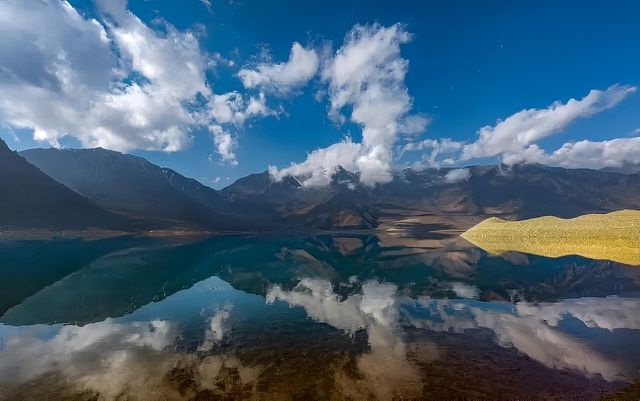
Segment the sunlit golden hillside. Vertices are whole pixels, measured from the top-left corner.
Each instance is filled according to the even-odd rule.
[[[578,255],[589,258],[610,260],[631,265],[640,265],[640,210],[623,210],[604,214],[589,214],[570,219],[564,219],[548,216],[519,221],[507,221],[493,217],[483,221],[465,232],[462,237],[479,247],[493,254],[500,254],[510,251],[515,251],[550,257],[558,257],[568,255]]]

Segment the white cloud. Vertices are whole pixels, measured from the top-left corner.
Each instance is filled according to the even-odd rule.
[[[305,186],[329,184],[332,173],[338,165],[359,174],[361,182],[367,185],[391,181],[391,166],[393,155],[393,147],[399,135],[406,133],[414,134],[423,130],[429,120],[423,117],[408,115],[412,101],[403,82],[408,69],[408,61],[400,56],[400,47],[412,38],[400,23],[387,27],[375,25],[356,25],[346,36],[344,44],[326,64],[322,71],[322,80],[327,83],[330,105],[329,114],[335,121],[342,122],[347,118],[342,114],[343,109],[350,110],[349,119],[362,127],[362,143],[356,143],[346,140],[324,149],[319,149],[311,153],[305,162],[280,170],[272,169],[273,178],[279,179],[288,175],[300,176]]]
[[[219,125],[209,125],[209,130],[213,137],[214,143],[217,149],[218,154],[222,160],[228,162],[233,165],[237,165],[238,164],[236,159],[235,150],[237,146],[237,140],[232,134],[227,131],[225,131],[223,127]]]
[[[627,96],[636,91],[635,87],[628,86],[612,85],[605,91],[591,90],[588,95],[579,100],[571,99],[564,104],[558,101],[545,109],[526,109],[512,115],[503,121],[499,121],[495,126],[487,126],[480,129],[478,133],[478,141],[465,145],[462,154],[462,160],[486,157],[523,153],[528,146],[549,136],[560,132],[577,119],[591,116],[604,110],[612,108]]]
[[[623,138],[601,141],[582,140],[574,143],[566,143],[555,151],[548,153],[536,145],[532,145],[520,154],[505,155],[504,162],[510,164],[521,162],[537,163],[574,168],[592,168],[597,169],[605,167],[621,167],[625,161],[633,163],[640,163],[640,136],[631,138]]]
[[[607,381],[633,381],[637,373],[637,368],[617,359],[611,359],[600,353],[583,338],[570,335],[558,327],[559,322],[568,316],[581,320],[587,327],[611,330],[624,328],[636,330],[640,322],[635,315],[640,302],[636,299],[623,299],[615,297],[607,298],[588,298],[563,300],[555,303],[542,303],[538,304],[520,303],[514,307],[496,308],[485,308],[483,303],[475,301],[458,301],[423,299],[417,302],[422,309],[429,310],[432,314],[429,319],[414,317],[411,322],[417,326],[437,331],[463,331],[476,328],[487,328],[494,332],[499,345],[505,347],[515,347],[520,352],[549,367],[559,369],[570,369],[588,375],[600,375]]]
[[[425,152],[422,156],[420,161],[416,163],[415,167],[421,167],[425,166],[430,167],[439,167],[442,165],[450,165],[456,163],[452,157],[453,156],[459,154],[460,150],[463,148],[464,144],[460,142],[454,141],[448,138],[441,139],[427,139],[420,141],[407,143],[401,148],[400,156],[406,152],[413,152],[417,151],[430,150],[430,153]],[[447,156],[443,160],[442,156]]]
[[[246,88],[261,88],[268,91],[285,94],[296,88],[305,84],[315,76],[318,70],[319,64],[319,59],[318,55],[314,49],[306,49],[299,42],[294,42],[291,51],[288,61],[280,63],[263,63],[259,64],[253,68],[243,68],[237,74]]]
[[[304,177],[303,184],[308,187],[328,185],[331,181],[331,177],[340,165],[348,171],[358,171],[358,161],[362,154],[362,144],[352,142],[351,138],[345,138],[344,140],[325,148],[315,150],[309,154],[305,162],[298,164],[294,163],[290,166],[284,169],[279,170],[271,165],[269,169],[271,176],[276,179],[280,179],[285,176],[289,176]]]
[[[205,331],[205,337],[202,343],[198,349],[201,351],[211,351],[216,343],[220,342],[225,337],[225,333],[229,331],[228,322],[233,305],[234,304],[228,303],[221,308],[216,308],[215,313],[211,317]]]
[[[449,154],[450,153],[461,150],[463,143],[454,141],[448,138],[444,138],[442,139],[427,139],[417,142],[410,142],[405,144],[402,149],[403,152],[418,151],[422,150],[429,149],[436,151],[436,154],[442,152]]]
[[[447,172],[444,177],[445,182],[450,183],[455,183],[465,181],[469,179],[470,175],[470,171],[467,169],[462,168],[464,169],[454,169]]]
[[[569,316],[583,322],[587,328],[616,329],[638,329],[640,322],[637,316],[638,300],[613,297],[570,299],[552,303],[492,303],[492,305],[474,300],[450,300],[423,298],[416,300],[398,295],[398,288],[392,284],[371,282],[363,283],[361,294],[353,294],[345,298],[338,297],[329,281],[320,279],[304,279],[290,292],[276,285],[267,292],[267,302],[284,301],[293,307],[302,307],[309,317],[350,333],[366,329],[371,350],[357,357],[357,365],[369,390],[374,392],[380,399],[402,398],[403,392],[419,389],[421,375],[414,362],[418,354],[414,354],[412,359],[407,358],[407,350],[418,344],[406,343],[403,327],[412,326],[439,332],[463,332],[471,329],[484,328],[493,331],[498,345],[505,348],[512,347],[549,368],[568,369],[589,376],[600,374],[607,381],[633,381],[637,375],[637,368],[633,366],[632,357],[624,361],[600,352],[589,336],[574,335],[562,330],[559,323]],[[479,294],[478,288],[455,281],[451,288],[462,298],[476,298]],[[437,358],[437,349],[422,356]],[[353,387],[363,383],[348,381],[347,385]]]
[[[113,0],[101,0],[97,2],[110,18],[105,18],[105,24],[121,54],[121,63],[131,63],[127,71],[135,71],[141,74],[155,86],[157,90],[169,92],[178,99],[189,99],[200,93],[204,95],[211,94],[206,82],[205,72],[208,60],[206,56],[200,49],[197,37],[191,32],[180,32],[165,22],[164,27],[167,32],[162,35],[153,30],[132,13],[126,10],[124,3],[115,8]]]
[[[583,140],[575,142],[567,142],[558,149],[548,152],[539,146],[538,142],[552,135],[559,134],[577,119],[588,117],[613,107],[625,98],[636,91],[636,87],[615,84],[603,91],[593,89],[581,100],[571,99],[565,103],[557,101],[545,109],[525,109],[497,122],[496,126],[485,126],[478,131],[478,138],[475,142],[467,143],[443,139],[427,139],[422,141],[406,143],[401,152],[431,150],[424,153],[419,164],[433,167],[456,164],[479,158],[491,158],[496,157],[505,164],[528,163],[537,163],[574,168],[582,167],[591,168],[614,167],[621,166],[624,161],[636,163],[640,162],[640,137],[622,138],[600,141]]]
[[[225,368],[236,369],[242,384],[254,383],[261,369],[260,365],[244,366],[236,357],[224,355],[200,355],[177,350],[175,346],[180,334],[175,324],[165,321],[124,322],[109,319],[103,322],[88,324],[82,327],[70,325],[58,326],[0,327],[0,336],[8,331],[16,334],[1,338],[3,346],[0,362],[0,383],[3,395],[21,394],[25,385],[32,381],[40,382],[45,381],[55,389],[49,394],[56,398],[55,382],[48,381],[45,375],[51,375],[63,385],[67,395],[91,393],[102,399],[136,399],[155,400],[160,399],[185,400],[194,398],[192,392],[177,392],[176,383],[165,379],[179,366],[192,374],[192,384],[197,390],[220,389],[220,371]],[[208,351],[208,336],[201,350]],[[217,330],[212,321],[210,327]]]
[[[419,134],[425,131],[428,125],[432,122],[432,118],[428,116],[424,115],[409,115],[402,119],[399,123],[398,132],[402,134],[412,135]]]
[[[14,0],[0,2],[0,90],[3,94],[0,104],[0,120],[14,127],[32,129],[36,140],[58,146],[62,136],[73,136],[85,147],[102,147],[124,151],[136,149],[179,151],[190,145],[193,130],[211,125],[242,124],[246,118],[269,115],[263,97],[245,100],[241,97],[232,119],[209,111],[218,100],[207,82],[206,72],[213,64],[210,57],[200,48],[197,36],[191,31],[181,32],[165,22],[161,33],[152,29],[126,9],[126,1],[97,1],[101,19],[85,19],[67,1],[46,1],[30,3]],[[228,153],[222,157],[231,161],[228,141],[218,141]]]
[[[238,127],[242,126],[247,119],[254,117],[261,117],[271,115],[276,115],[277,113],[267,107],[264,94],[260,93],[258,97],[252,96],[247,100],[238,92],[234,91],[219,95],[213,94],[209,99],[208,110],[204,119],[211,118],[213,121],[208,128],[213,137],[217,152],[222,160],[234,165],[238,164],[235,153],[238,143],[237,136],[234,132],[230,131],[229,126]]]
[[[248,118],[261,116],[276,115],[276,112],[268,108],[264,94],[260,93],[258,97],[252,96],[247,99],[239,92],[235,91],[217,95],[212,95],[209,100],[209,105],[208,116],[214,119],[217,123],[224,124],[232,124],[236,126],[241,126]]]
[[[535,316],[552,326],[557,326],[567,313],[581,321],[588,327],[605,329],[610,331],[616,329],[627,329],[640,330],[640,315],[635,312],[640,305],[640,300],[631,298],[621,298],[612,296],[604,299],[600,298],[588,298],[570,299],[557,303],[542,303],[538,304],[520,303],[516,306],[518,313],[524,316]]]
[[[640,136],[599,141],[584,140],[566,143],[558,149],[546,151],[538,142],[561,132],[577,119],[586,118],[613,107],[636,90],[633,86],[614,85],[604,90],[592,90],[582,99],[554,103],[547,108],[522,110],[491,126],[479,128],[476,142],[466,143],[443,139],[429,139],[397,146],[402,135],[415,135],[425,130],[431,120],[425,115],[411,114],[412,100],[404,84],[409,62],[401,57],[401,46],[412,38],[402,25],[357,25],[346,35],[343,45],[333,54],[322,55],[315,49],[293,43],[289,59],[279,63],[264,62],[241,70],[238,74],[246,88],[259,90],[252,96],[238,92],[214,94],[206,72],[222,59],[216,54],[208,54],[200,47],[197,34],[191,31],[180,31],[166,22],[156,31],[126,9],[126,0],[98,0],[98,19],[86,19],[67,1],[47,0],[28,4],[18,0],[5,0],[0,6],[0,123],[15,128],[31,129],[36,140],[58,146],[63,136],[75,137],[83,147],[102,147],[124,151],[137,149],[179,151],[191,145],[193,133],[207,130],[211,133],[216,150],[223,161],[235,164],[239,132],[249,119],[279,114],[267,106],[265,93],[289,94],[319,74],[328,96],[330,117],[337,122],[351,121],[362,127],[362,142],[347,139],[310,153],[305,161],[282,169],[270,168],[275,180],[290,175],[298,176],[305,186],[327,185],[338,165],[357,174],[365,185],[390,181],[395,148],[401,153],[426,149],[420,164],[429,166],[452,165],[479,158],[496,158],[508,164],[527,162],[573,167],[597,168],[622,165],[624,161],[640,163]]]
[[[272,303],[277,300],[281,300],[286,302],[292,306],[298,306],[303,307],[308,315],[315,320],[321,322],[330,324],[339,329],[352,333],[365,326],[366,322],[366,317],[359,307],[361,299],[360,297],[351,297],[343,301],[333,292],[333,288],[330,282],[326,280],[305,278],[301,280],[293,291],[288,291],[284,290],[279,286],[274,286],[267,292],[266,299],[266,303]]]
[[[475,286],[468,284],[460,282],[451,283],[452,290],[458,297],[463,298],[479,298],[479,293],[480,293],[479,289]]]
[[[537,163],[570,168],[588,168],[619,167],[625,162],[640,163],[640,137],[622,138],[600,141],[581,140],[576,142],[567,142],[558,149],[548,152],[541,148],[536,142],[546,137],[560,132],[576,118],[587,117],[616,105],[627,96],[635,92],[637,87],[614,85],[603,91],[593,90],[581,100],[572,99],[565,104],[557,102],[544,110],[524,110],[511,116],[494,127],[480,129],[480,139],[472,144],[465,145],[461,159],[467,159],[468,157],[498,155],[505,164],[514,164],[522,162]]]
[[[69,325],[51,328],[58,331],[51,336],[42,338],[28,332],[22,335],[3,338],[4,342],[3,356],[0,360],[0,372],[3,377],[8,377],[9,372],[14,372],[13,382],[18,383],[30,380],[61,367],[73,370],[82,364],[82,359],[89,362],[99,360],[98,356],[109,350],[116,350],[148,348],[157,351],[162,351],[173,343],[177,336],[176,328],[168,322],[159,320],[126,324],[107,319],[106,321],[79,326]],[[79,365],[73,365],[74,360]]]
[[[416,398],[420,396],[422,385],[422,376],[418,367],[407,356],[408,346],[404,341],[400,331],[400,305],[396,297],[397,287],[393,284],[372,282],[362,283],[362,294],[354,294],[344,299],[335,293],[329,281],[320,279],[302,279],[298,285],[291,291],[284,290],[277,285],[267,292],[267,302],[272,303],[278,300],[285,301],[290,305],[304,308],[309,317],[317,321],[326,323],[352,334],[361,329],[366,329],[370,347],[369,351],[357,357],[357,366],[362,379],[347,378],[337,383],[344,393],[357,395],[372,393],[376,399],[386,400],[395,399]],[[421,351],[421,360],[436,358],[437,351],[430,349],[427,356]],[[419,356],[414,355],[414,361]]]

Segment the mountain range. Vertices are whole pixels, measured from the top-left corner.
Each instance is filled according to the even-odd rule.
[[[19,228],[66,228],[99,227],[126,230],[173,229],[192,229],[214,231],[327,230],[375,229],[383,221],[393,221],[412,216],[454,216],[528,218],[546,215],[565,217],[624,209],[640,209],[640,174],[632,169],[620,171],[563,168],[523,164],[511,166],[497,165],[471,166],[455,181],[449,168],[397,171],[390,182],[371,187],[361,184],[358,176],[342,168],[336,169],[328,186],[309,188],[301,185],[302,177],[288,177],[275,182],[267,172],[246,176],[219,191],[169,169],[155,165],[140,157],[103,149],[31,149],[16,153],[0,141],[0,185],[6,190],[0,201],[0,227]]]

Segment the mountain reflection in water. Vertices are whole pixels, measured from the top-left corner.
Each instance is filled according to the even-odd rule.
[[[603,393],[615,393],[637,384],[640,365],[640,296],[640,268],[571,256],[556,259],[513,253],[494,257],[456,237],[439,238],[426,247],[404,246],[380,236],[326,236],[291,239],[271,237],[221,237],[188,243],[128,238],[95,241],[5,242],[0,247],[2,283],[0,318],[0,399],[13,400],[72,399],[165,400],[238,399],[433,399],[594,398]]]

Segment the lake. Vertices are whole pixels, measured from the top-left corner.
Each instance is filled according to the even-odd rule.
[[[633,399],[639,392],[640,344],[640,267],[574,256],[554,258],[511,252],[493,256],[456,236],[409,238],[368,235],[337,234],[289,236],[232,236],[203,239],[173,239],[122,237],[94,240],[0,241],[0,400],[229,400],[554,399]]]

